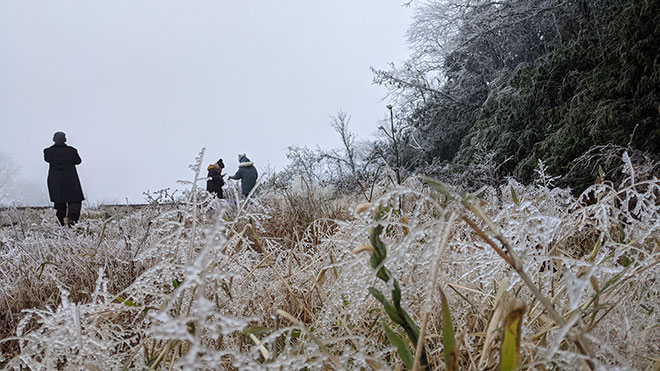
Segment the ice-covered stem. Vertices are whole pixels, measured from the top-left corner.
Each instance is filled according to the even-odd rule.
[[[193,258],[193,254],[195,247],[196,224],[197,214],[197,182],[200,180],[206,178],[200,178],[200,171],[202,167],[202,163],[205,153],[206,148],[202,148],[195,160],[196,160],[195,164],[189,167],[194,171],[195,175],[192,185],[191,194],[191,198],[189,202],[192,208],[192,220],[191,237],[191,241],[189,250],[188,255],[188,261],[191,262]]]
[[[371,229],[370,238],[371,248],[362,246],[355,249],[354,252],[368,251],[371,253],[370,262],[371,267],[376,271],[376,276],[386,283],[392,282],[393,288],[391,292],[391,301],[387,299],[383,293],[374,287],[370,287],[368,290],[383,306],[385,311],[392,321],[402,327],[408,337],[413,345],[417,345],[420,334],[418,327],[412,319],[401,306],[401,290],[398,281],[392,276],[390,271],[384,265],[384,261],[387,255],[386,247],[380,236],[383,230],[383,225],[379,223],[378,225]],[[420,364],[427,367],[428,363],[425,351],[422,347]],[[374,214],[374,220],[379,221],[381,217],[381,211],[378,207]]]

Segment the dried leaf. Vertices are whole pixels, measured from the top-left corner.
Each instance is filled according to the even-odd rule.
[[[409,228],[408,226],[409,220],[406,216],[402,216],[400,220],[402,224],[402,231],[404,236],[407,236],[409,232]]]
[[[522,300],[516,299],[511,302],[507,315],[504,320],[504,337],[502,343],[500,369],[503,370],[517,370],[520,363],[520,335],[523,315],[526,309],[526,305]]]
[[[506,302],[507,296],[507,289],[509,282],[508,278],[505,278],[499,285],[495,302],[493,307],[494,311],[492,315],[487,329],[486,336],[479,363],[479,369],[485,369],[487,364],[490,364],[491,352],[491,345],[498,331],[498,325],[503,315],[505,307],[504,303]]]
[[[367,210],[371,207],[371,203],[362,203],[358,205],[357,204],[355,211],[355,212],[359,214]]]
[[[372,245],[364,244],[358,246],[353,249],[353,254],[358,254],[365,251],[373,254],[374,252],[375,254],[375,250]]]

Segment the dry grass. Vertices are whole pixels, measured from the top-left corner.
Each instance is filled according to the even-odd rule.
[[[382,261],[401,287],[401,305],[422,330],[430,369],[443,368],[444,358],[440,288],[446,294],[456,335],[456,363],[463,369],[480,370],[498,368],[503,323],[514,302],[526,306],[521,327],[520,364],[526,368],[551,367],[577,369],[585,366],[645,369],[657,365],[660,348],[660,285],[657,280],[660,262],[660,181],[632,181],[630,176],[620,184],[600,183],[576,200],[565,190],[509,183],[501,201],[488,189],[463,201],[426,188],[420,181],[410,180],[404,187],[386,192],[365,211],[355,214],[356,198],[331,199],[317,190],[282,192],[268,189],[233,208],[202,196],[194,203],[180,203],[179,210],[160,206],[109,219],[87,219],[75,230],[62,230],[49,220],[28,225],[23,235],[16,226],[4,227],[2,234],[3,261],[13,261],[3,267],[4,318],[14,317],[4,336],[17,327],[16,340],[5,341],[4,353],[7,367],[129,369],[144,368],[309,369],[397,369],[403,362],[383,330],[383,324],[402,333],[367,290],[372,286],[387,294],[392,290],[391,283],[378,280],[365,255],[353,255],[354,247],[369,244],[370,230],[380,224],[387,257]],[[370,215],[377,207],[384,211],[377,222]],[[415,355],[414,344],[407,344]]]

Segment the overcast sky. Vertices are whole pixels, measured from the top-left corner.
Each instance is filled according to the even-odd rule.
[[[228,174],[237,170],[237,153],[244,151],[260,170],[269,165],[281,169],[287,164],[286,147],[292,145],[335,147],[340,144],[328,121],[340,109],[352,116],[352,128],[362,140],[370,137],[386,114],[385,90],[373,84],[369,67],[386,68],[388,62],[403,62],[407,56],[404,34],[413,11],[395,0],[272,1],[168,0],[58,1],[0,0],[0,151],[19,165],[19,177],[44,193],[48,166],[43,160],[43,148],[51,146],[54,131],[65,131],[69,145],[77,148],[84,162],[77,168],[87,200],[92,203],[143,202],[143,191],[177,187],[176,180],[190,180],[193,174],[188,168],[203,146],[206,150],[205,165],[223,157]]]

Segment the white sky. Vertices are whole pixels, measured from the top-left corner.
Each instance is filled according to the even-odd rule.
[[[386,68],[388,62],[398,63],[408,57],[404,35],[413,11],[396,0],[271,1],[169,0],[58,1],[0,0],[0,152],[10,157],[20,167],[19,178],[35,184],[45,192],[47,165],[43,160],[43,148],[50,146],[54,131],[66,132],[69,144],[77,148],[84,162],[77,168],[87,200],[93,203],[143,202],[142,191],[178,187],[176,180],[190,180],[193,174],[188,168],[202,147],[206,147],[205,165],[223,157],[228,174],[237,170],[237,153],[244,152],[261,169],[269,164],[280,169],[287,164],[286,147],[290,145],[331,148],[340,144],[328,121],[340,109],[352,116],[352,129],[361,139],[369,138],[386,112],[385,89],[371,84],[372,74],[368,67]]]

